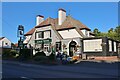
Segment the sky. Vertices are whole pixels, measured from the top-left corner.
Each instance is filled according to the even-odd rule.
[[[45,19],[49,17],[56,18],[58,17],[58,9],[61,8],[65,9],[68,16],[69,13],[73,18],[78,20],[84,24],[88,27],[93,31],[93,29],[97,28],[102,32],[106,32],[111,28],[116,28],[114,27],[118,26],[118,3],[116,2],[2,2],[2,36],[4,36],[8,38],[8,39],[14,43],[16,43],[18,40],[17,35],[17,31],[18,25],[23,25],[25,29],[25,33],[27,32],[36,25],[36,15],[43,15]]]

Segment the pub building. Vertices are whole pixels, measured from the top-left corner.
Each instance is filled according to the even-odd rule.
[[[53,19],[55,18],[48,17],[48,18],[44,20],[44,16],[40,15],[37,15],[36,18],[36,26],[34,27],[29,31],[25,34],[26,39],[24,40],[24,44],[27,44],[28,49],[29,47],[29,45],[33,47],[33,51],[34,55],[37,51],[37,50],[42,51],[44,51],[47,57],[48,56],[49,56],[54,49],[55,52],[59,51],[64,52],[68,55],[72,57],[73,56],[77,54],[78,53],[83,53],[85,48],[83,50],[82,46],[83,48],[83,39],[86,38],[94,38],[94,35],[88,27],[79,21],[75,19],[70,15],[66,15],[66,11],[64,9],[60,8],[58,11],[58,18]],[[92,46],[91,44],[90,46]],[[86,47],[85,45],[84,47]]]

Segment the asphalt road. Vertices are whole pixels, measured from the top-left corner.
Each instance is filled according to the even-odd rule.
[[[116,78],[120,77],[119,75],[118,77],[118,68],[119,68],[118,64],[120,64],[120,63],[103,63],[87,62],[80,62],[79,64],[69,65],[41,65],[28,64],[17,62],[7,61],[3,61],[2,66],[2,77],[3,79],[8,78],[19,78],[31,80],[35,80],[32,78]]]

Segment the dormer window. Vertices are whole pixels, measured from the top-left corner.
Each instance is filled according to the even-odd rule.
[[[85,30],[85,35],[88,36],[88,32],[89,31]]]

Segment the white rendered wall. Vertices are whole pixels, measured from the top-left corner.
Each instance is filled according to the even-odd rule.
[[[36,28],[36,30],[37,32],[42,31],[51,30],[51,34],[52,44],[55,45],[56,41],[59,41],[59,39],[55,32],[54,31],[51,27],[52,26],[45,26],[47,27]],[[46,35],[50,33],[46,33],[44,39],[48,37],[48,35]],[[39,38],[35,39],[38,40],[39,40]]]
[[[69,55],[69,45],[71,41],[74,41],[78,44],[76,45],[81,46],[81,43],[80,38],[73,38],[69,39],[65,39],[61,40],[62,44],[62,51],[64,51],[63,47],[63,45],[66,45],[66,50],[65,51],[67,51],[67,55]],[[77,51],[80,53],[81,53],[81,47],[80,47],[78,49]]]
[[[83,37],[74,29],[72,29],[68,30],[58,31],[58,33],[64,38],[62,39],[72,38],[81,37],[79,38]]]
[[[0,40],[0,47],[9,48],[11,48],[11,41],[6,38],[2,38],[4,39]],[[6,44],[7,42],[7,46]]]
[[[35,32],[44,31],[51,30],[51,37],[50,37],[52,40],[51,45],[54,46],[55,46],[56,42],[59,42],[60,40],[53,29],[52,30],[51,26],[45,26],[47,27],[36,28],[36,30],[33,35],[34,38],[30,38],[33,39],[29,42],[33,43],[32,42],[36,43],[34,42],[35,38]],[[49,33],[46,32],[43,39],[49,38],[48,37]],[[37,34],[36,36],[36,40],[40,40],[42,38],[37,38]],[[51,55],[49,53],[45,53],[47,55]],[[39,47],[38,45],[37,47]],[[48,35],[47,36],[47,34],[48,34]],[[35,47],[35,46],[34,45],[34,47]],[[34,52],[35,54],[35,51]]]
[[[26,38],[23,43],[28,43],[31,37],[31,35],[27,35],[29,36],[26,36]]]
[[[102,39],[95,39],[91,40],[84,40],[83,42],[84,46],[83,44],[84,48],[84,52],[96,52],[94,51],[98,52],[96,51],[102,51],[102,45],[101,47],[102,41]]]
[[[35,46],[35,30],[33,34],[32,34],[30,39],[27,45],[28,49],[30,47],[29,44],[34,48]]]

